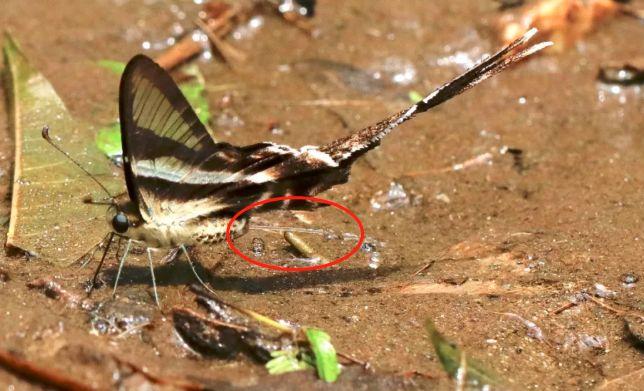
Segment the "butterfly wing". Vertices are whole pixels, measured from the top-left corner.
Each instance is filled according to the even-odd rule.
[[[138,55],[129,62],[121,79],[119,104],[124,158],[124,170],[129,197],[138,205],[142,217],[147,221],[166,223],[233,213],[254,201],[276,195],[317,193],[337,183],[346,181],[346,175],[338,175],[337,164],[315,147],[296,149],[271,143],[261,143],[240,147],[214,141],[168,73],[146,56]]]
[[[396,127],[417,115],[456,96],[511,65],[552,44],[544,42],[523,49],[519,49],[537,32],[533,28],[522,37],[448,83],[440,87],[412,106],[382,121],[321,147],[307,146],[297,149],[271,143],[259,143],[239,148],[227,143],[215,143],[167,72],[146,56],[138,55],[129,62],[122,77],[120,89],[120,110],[126,182],[130,198],[138,205],[142,216],[146,220],[169,225],[181,221],[233,214],[252,202],[280,195],[313,195],[348,180],[350,166],[358,157],[379,145],[381,140]],[[270,208],[301,208],[312,207],[307,202],[270,203]]]

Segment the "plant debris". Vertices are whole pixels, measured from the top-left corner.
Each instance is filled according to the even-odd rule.
[[[97,242],[104,234],[104,226],[95,222],[104,220],[105,212],[103,208],[81,203],[80,198],[89,191],[96,192],[100,191],[92,180],[69,160],[56,151],[41,138],[41,129],[47,124],[52,130],[52,137],[64,141],[64,150],[73,156],[77,156],[106,187],[116,193],[123,187],[120,181],[111,175],[111,168],[99,151],[82,140],[82,130],[89,127],[73,119],[47,79],[30,65],[11,36],[6,34],[3,48],[5,67],[9,72],[7,89],[13,117],[12,128],[16,142],[11,214],[6,246],[12,250],[43,258],[55,264],[64,265],[75,260],[85,252],[87,244]]]
[[[425,326],[438,357],[444,369],[449,375],[460,383],[483,390],[492,385],[499,385],[498,376],[494,374],[476,361],[470,358],[455,345],[447,340],[436,328],[431,320],[427,320]]]
[[[330,382],[335,381],[340,372],[335,350],[331,344],[329,335],[318,329],[286,325],[250,310],[243,309],[220,300],[200,286],[194,285],[190,289],[197,295],[196,301],[210,313],[207,317],[187,308],[174,308],[172,312],[175,329],[185,343],[194,351],[203,355],[231,359],[243,351],[258,361],[265,363],[270,374],[280,374],[315,367],[321,379]]]
[[[330,261],[322,256],[315,250],[304,240],[300,236],[295,233],[291,231],[285,231],[283,235],[285,240],[299,252],[303,256],[309,260],[309,262],[322,263],[327,263]]]
[[[511,42],[529,29],[536,27],[539,31],[539,39],[546,39],[553,42],[555,50],[563,50],[570,47],[588,34],[596,29],[599,25],[616,16],[623,13],[625,6],[617,1],[609,0],[538,0],[519,9],[518,14],[512,13],[505,13],[500,20],[500,33],[501,41],[506,43]]]
[[[36,382],[49,387],[62,390],[87,391],[93,391],[93,387],[63,373],[59,370],[53,370],[49,368],[39,366],[32,362],[20,357],[16,354],[0,349],[0,366],[1,366],[21,376],[30,381]]]
[[[315,361],[318,375],[321,379],[327,382],[332,382],[336,381],[341,371],[340,365],[338,364],[336,351],[330,341],[331,339],[328,334],[321,330],[313,328],[305,328],[305,333],[315,357]]]
[[[545,337],[541,329],[533,322],[513,313],[503,313],[503,315],[520,322],[526,327],[527,331],[527,336],[531,338],[536,339],[540,341],[544,341]]]

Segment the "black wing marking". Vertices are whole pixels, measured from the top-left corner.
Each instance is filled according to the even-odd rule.
[[[134,57],[128,65],[122,79],[120,104],[126,179],[130,197],[137,202],[144,219],[169,224],[184,220],[204,218],[233,213],[254,201],[280,195],[313,195],[348,180],[350,166],[358,157],[377,146],[383,138],[397,126],[421,113],[454,97],[518,61],[550,45],[547,41],[522,50],[514,50],[525,44],[536,32],[533,28],[519,39],[453,80],[439,88],[414,105],[378,123],[321,147],[307,146],[298,149],[270,143],[260,143],[244,147],[214,142],[168,74],[151,60],[141,55]],[[302,208],[311,204],[286,202],[270,204],[270,208]]]
[[[227,143],[216,143],[202,124],[170,76],[147,56],[137,55],[129,62],[121,79],[120,92],[120,113],[125,177],[129,196],[138,206],[144,220],[160,223],[169,223],[216,214],[220,210],[235,208],[250,200],[280,192],[283,186],[293,187],[305,192],[315,188],[314,184],[304,186],[286,175],[282,179],[267,175],[265,171],[286,161],[295,158],[310,171],[336,165],[328,157],[315,154],[315,148],[303,148],[299,150],[271,143],[260,143],[243,147],[237,147]]]

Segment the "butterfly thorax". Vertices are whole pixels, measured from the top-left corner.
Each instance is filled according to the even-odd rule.
[[[223,241],[225,238],[227,225],[230,220],[229,216],[217,216],[209,218],[197,218],[185,220],[178,219],[170,222],[158,222],[153,219],[147,220],[143,218],[135,204],[125,194],[115,199],[115,206],[109,209],[107,219],[110,227],[120,235],[139,242],[148,247],[157,248],[174,248],[182,245],[211,244]],[[234,221],[231,230],[231,235],[238,238],[248,230],[248,219],[244,217]],[[125,217],[127,222],[127,230],[115,226],[115,218],[118,214]]]

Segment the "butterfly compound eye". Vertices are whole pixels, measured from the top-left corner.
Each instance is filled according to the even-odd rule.
[[[128,230],[129,226],[129,223],[127,217],[124,213],[120,212],[113,217],[112,222],[113,229],[118,233],[124,233]]]

